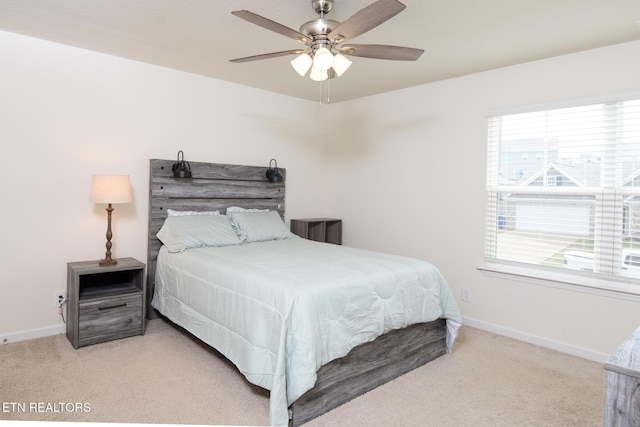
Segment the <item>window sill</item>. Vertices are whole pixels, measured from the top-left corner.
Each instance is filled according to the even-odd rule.
[[[509,264],[493,263],[488,262],[477,268],[488,276],[519,281],[534,284],[609,297],[640,302],[640,284],[635,280],[631,279],[627,281],[601,278],[578,274],[564,274],[560,272],[543,269],[523,267]]]

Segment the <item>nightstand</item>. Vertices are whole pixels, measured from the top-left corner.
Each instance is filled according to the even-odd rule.
[[[99,266],[98,261],[72,262],[67,264],[67,311],[68,315],[66,331],[67,337],[75,348],[136,335],[144,335],[145,319],[145,295],[144,276],[145,264],[133,258],[120,258],[114,266]]]
[[[336,244],[340,245],[342,242],[342,220],[333,218],[309,218],[305,219],[291,219],[291,231],[295,234],[301,237],[312,240],[317,241]]]

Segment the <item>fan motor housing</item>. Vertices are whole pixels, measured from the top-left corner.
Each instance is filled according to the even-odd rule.
[[[310,36],[326,35],[330,33],[335,28],[340,24],[339,22],[322,18],[307,22],[300,27],[300,33]]]

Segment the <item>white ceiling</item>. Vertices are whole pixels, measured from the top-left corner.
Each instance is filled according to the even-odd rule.
[[[317,18],[308,0],[0,0],[0,30],[4,30],[198,74],[309,100],[319,100],[320,86],[329,84],[330,102],[337,102],[492,69],[558,55],[640,39],[640,0],[403,0],[407,7],[402,13],[349,42],[397,45],[424,49],[425,53],[415,62],[351,58],[354,65],[341,77],[321,84],[297,75],[289,63],[293,55],[246,63],[230,63],[229,59],[299,48],[298,42],[233,16],[230,11],[246,9],[296,30],[304,23]],[[327,17],[341,22],[375,0],[335,0],[334,7]]]

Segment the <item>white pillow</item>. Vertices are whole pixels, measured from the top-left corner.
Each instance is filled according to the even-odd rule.
[[[226,212],[227,214],[235,212],[265,212],[269,210],[270,209],[248,209],[240,207],[234,206],[226,208]]]
[[[273,240],[288,239],[296,236],[288,229],[277,211],[244,211],[242,212],[232,212],[228,214],[230,220],[238,235],[241,241],[249,243]]]
[[[180,216],[201,215],[220,215],[220,212],[216,210],[217,211],[180,211],[171,209],[167,209],[167,212],[168,216]]]
[[[181,252],[189,248],[204,247],[215,247],[237,245],[241,243],[239,238],[226,216],[220,215],[184,215],[182,216],[171,216],[166,218],[161,228],[157,234],[158,239],[165,245],[170,252]]]

